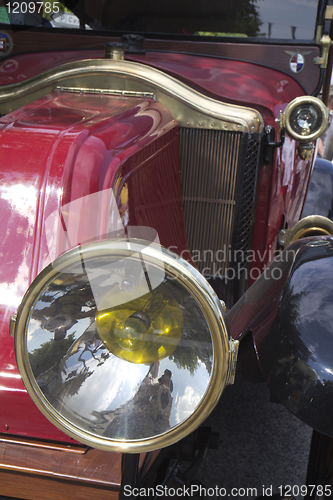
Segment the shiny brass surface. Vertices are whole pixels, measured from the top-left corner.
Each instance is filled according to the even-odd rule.
[[[145,65],[133,62],[102,59],[92,59],[68,63],[52,69],[35,77],[25,81],[2,87],[0,91],[0,113],[7,113],[43,96],[56,88],[60,83],[64,86],[84,88],[131,91],[138,92],[146,91],[154,93],[156,100],[167,107],[176,121],[184,127],[192,127],[209,128],[258,133],[263,129],[263,120],[259,112],[253,109],[227,104],[205,96],[174,78],[158,70]]]
[[[16,322],[17,315],[15,314],[11,317],[10,322],[9,329],[9,333],[11,337],[14,337],[15,326]]]
[[[325,69],[327,68],[328,58],[329,52],[333,42],[329,36],[330,35],[324,35],[320,38],[321,52],[321,56],[313,59],[313,63],[320,66],[320,68]]]
[[[136,240],[110,240],[91,244],[72,250],[61,256],[52,264],[45,268],[31,285],[19,307],[15,331],[15,347],[18,366],[24,383],[31,397],[37,406],[52,423],[74,438],[90,446],[104,450],[137,453],[167,447],[190,433],[204,421],[217,402],[225,385],[233,381],[238,344],[230,339],[228,328],[220,301],[199,272],[176,255],[153,244]],[[95,389],[88,398],[80,399],[92,407],[83,419],[79,413],[77,418],[75,405],[70,415],[66,410],[64,400],[60,400],[60,406],[55,404],[64,384],[68,387],[68,376],[73,374],[73,367],[66,365],[70,355],[79,353],[79,342],[86,346],[80,357],[86,352],[88,333],[93,331],[93,322],[81,333],[79,321],[75,326],[76,339],[65,356],[59,360],[60,372],[51,374],[49,369],[36,379],[31,364],[37,346],[44,346],[48,334],[44,325],[51,321],[40,322],[39,318],[42,312],[40,299],[46,289],[47,298],[54,293],[59,297],[59,287],[63,282],[70,290],[72,285],[67,280],[71,268],[76,269],[81,266],[85,273],[94,272],[95,279],[106,274],[100,274],[100,267],[94,269],[94,262],[111,261],[116,257],[122,262],[129,256],[140,263],[141,256],[147,265],[164,269],[166,278],[162,282],[164,287],[165,280],[170,280],[183,290],[180,296],[187,295],[205,320],[209,331],[212,354],[209,363],[209,376],[207,386],[195,404],[194,410],[188,417],[178,420],[163,432],[147,437],[132,439],[110,437],[103,427],[108,412],[103,411],[98,425],[92,425],[90,420],[98,416],[94,402],[101,388],[106,399],[112,397],[111,391],[105,393],[105,384],[113,382],[113,378],[106,379],[100,367],[97,350],[93,351],[94,356],[86,358],[87,367],[91,372]],[[176,399],[178,385],[184,384],[184,377],[190,382],[188,370],[180,369],[167,358],[164,362],[171,366],[173,385],[172,398]],[[108,355],[109,364],[115,363],[116,371],[122,362],[131,369],[144,371],[145,365],[136,365]],[[159,366],[160,361],[152,366],[146,365],[149,374],[153,370],[166,373],[165,366]],[[124,410],[124,404],[120,403],[113,418],[119,418]],[[83,282],[76,270],[74,276],[74,284],[79,283],[81,292]],[[88,317],[95,318],[86,311],[92,305],[87,305],[82,309],[85,313],[83,321],[87,322]],[[76,397],[79,389],[75,384],[75,391],[69,399],[69,405]],[[135,411],[136,427],[144,418],[144,413],[140,419]],[[148,389],[147,375],[140,387]],[[52,380],[46,392],[42,390],[47,380]],[[67,309],[71,303],[64,294],[64,303]],[[195,375],[196,385],[202,385],[202,380]],[[201,362],[200,375],[207,370]],[[137,381],[130,378],[129,382],[136,388]],[[188,342],[189,330],[181,342]],[[123,401],[123,388],[117,395]],[[202,343],[202,349],[210,348],[208,344]],[[190,347],[194,340],[189,335]],[[49,298],[45,303],[50,307]],[[52,293],[52,283],[56,284]],[[192,308],[188,316],[193,316]],[[33,329],[28,330],[30,322]],[[96,341],[96,332],[92,335]],[[178,406],[173,409],[179,411]],[[49,330],[54,331],[54,326]]]
[[[325,20],[333,20],[333,7],[332,5],[328,5],[326,8],[325,15]]]
[[[221,305],[225,313],[227,313],[227,310],[225,302],[222,300],[220,300]]]
[[[295,99],[288,104],[282,116],[282,125],[287,131],[290,136],[297,141],[307,144],[317,139],[325,130],[327,125],[328,117],[328,112],[327,108],[321,100],[315,97],[311,96],[302,96]],[[302,135],[296,132],[292,127],[290,121],[291,115],[297,106],[303,105],[305,106],[308,104],[313,105],[318,109],[322,116],[321,125],[313,132],[306,135]]]
[[[236,372],[236,367],[237,359],[239,348],[239,341],[237,340],[233,340],[232,337],[229,341],[229,350],[230,354],[229,363],[229,370],[227,380],[227,384],[231,385],[234,383]]]
[[[109,59],[116,60],[124,60],[125,58],[125,51],[127,47],[126,45],[120,44],[116,42],[117,43],[112,43],[108,46],[107,44],[106,50],[105,57]]]
[[[303,238],[311,236],[322,236],[333,235],[333,221],[323,216],[317,215],[311,215],[313,216],[308,216],[302,219],[295,224],[293,228],[286,230],[280,231],[279,243],[285,248],[292,243],[297,240]]]
[[[112,89],[102,89],[88,88],[72,87],[56,86],[56,90],[63,92],[75,93],[92,94],[99,94],[116,96],[129,97],[135,97],[155,99],[154,93],[141,91],[141,92]]]
[[[315,149],[315,144],[313,143],[300,143],[298,146],[298,153],[301,159],[306,160],[307,160],[311,159],[314,153]]]
[[[323,26],[318,25],[316,35],[316,44],[321,45],[322,51],[321,56],[314,58],[313,63],[320,66],[322,68],[326,69],[327,67],[329,51],[332,44],[333,43],[331,39],[328,35],[322,35],[323,30]],[[327,5],[325,13],[325,20],[333,20],[333,5]]]
[[[316,31],[316,44],[319,45],[320,45],[320,42],[322,35],[323,30],[323,26],[322,25],[318,25]]]
[[[321,227],[314,226],[310,226],[308,227],[300,227],[298,231],[293,238],[292,242],[293,241],[309,236],[319,235],[323,236],[327,236],[333,233],[331,233],[327,230]]]

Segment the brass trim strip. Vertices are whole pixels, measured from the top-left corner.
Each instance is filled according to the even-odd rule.
[[[131,97],[136,97],[156,99],[154,93],[150,92],[141,92],[121,90],[111,89],[97,89],[89,88],[71,87],[57,86],[55,90],[63,92],[76,93],[99,94],[116,96]]]
[[[263,120],[259,112],[253,109],[224,103],[206,96],[161,71],[139,63],[127,61],[100,59],[88,59],[64,64],[25,81],[1,87],[0,92],[0,113],[8,112],[18,108],[44,95],[53,90],[62,82],[66,85],[74,87],[99,88],[115,88],[127,91],[150,91],[155,94],[156,100],[167,107],[176,121],[184,127],[198,127],[258,133],[263,130]]]
[[[328,5],[326,8],[325,15],[325,20],[333,20],[333,7],[332,5]]]
[[[236,366],[239,348],[239,341],[231,338],[229,340],[229,370],[228,374],[227,381],[226,383],[230,385],[234,384],[236,371]]]

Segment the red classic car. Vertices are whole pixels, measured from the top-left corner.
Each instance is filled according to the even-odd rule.
[[[333,432],[332,290],[333,222],[317,214],[301,218],[316,154],[316,139],[326,130],[330,81],[333,7],[329,0],[265,0],[141,2],[68,1],[64,2],[10,2],[3,4],[9,23],[0,24],[0,152],[1,172],[0,195],[0,320],[0,494],[23,499],[94,498],[132,498],[142,487],[149,497],[167,496],[170,485],[181,484],[190,495],[198,491],[179,467],[184,460],[191,463],[187,471],[194,470],[215,438],[214,431],[202,425],[218,401],[225,386],[233,383],[237,361],[266,382],[275,398],[314,430],[306,496],[328,496],[331,478],[330,449]]]

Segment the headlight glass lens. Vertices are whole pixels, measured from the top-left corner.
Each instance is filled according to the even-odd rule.
[[[283,116],[283,123],[290,137],[304,144],[312,142],[318,138],[326,129],[328,118],[328,110],[321,100],[312,96],[303,96],[295,99],[289,103],[285,109]]]
[[[295,108],[291,113],[290,118],[291,127],[295,130],[295,132],[305,137],[313,133],[321,127],[322,121],[322,114],[318,108],[311,104],[306,105],[300,105]]]
[[[166,282],[155,290],[144,294],[140,297],[130,300],[130,295],[123,293],[124,303],[121,307],[110,307],[113,301],[114,291],[104,297],[99,306],[96,315],[96,323],[97,331],[105,346],[115,355],[130,362],[139,363],[152,363],[164,358],[172,353],[179,343],[183,333],[184,321],[181,307],[174,296],[174,292]]]
[[[45,282],[30,306],[23,339],[15,338],[19,351],[25,350],[29,363],[17,361],[27,369],[28,391],[37,394],[41,409],[61,428],[77,429],[83,436],[83,441],[108,450],[116,440],[129,443],[152,439],[174,430],[194,414],[213,389],[220,394],[228,371],[227,345],[220,333],[212,332],[212,321],[203,310],[202,301],[191,281],[188,264],[183,278],[161,259],[144,256],[138,252],[129,251],[106,255],[88,252],[68,265],[62,266],[59,272],[52,271],[53,277]],[[221,380],[215,380],[218,364],[225,368],[219,368]],[[152,444],[147,448],[154,449],[157,445]]]

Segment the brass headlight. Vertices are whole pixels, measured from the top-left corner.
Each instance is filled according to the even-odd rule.
[[[328,118],[328,111],[325,105],[318,98],[310,96],[303,96],[295,99],[287,106],[283,115],[284,117],[283,123],[289,135],[294,139],[301,142],[311,142],[315,140],[325,131]]]
[[[105,450],[132,452],[138,453],[170,445],[191,432],[206,418],[217,402],[225,385],[231,381],[238,344],[230,340],[220,302],[206,281],[194,268],[174,254],[154,244],[138,240],[108,240],[79,247],[64,254],[43,270],[29,288],[19,308],[15,328],[15,345],[18,367],[27,390],[38,407],[52,423],[71,436],[88,445]]]

